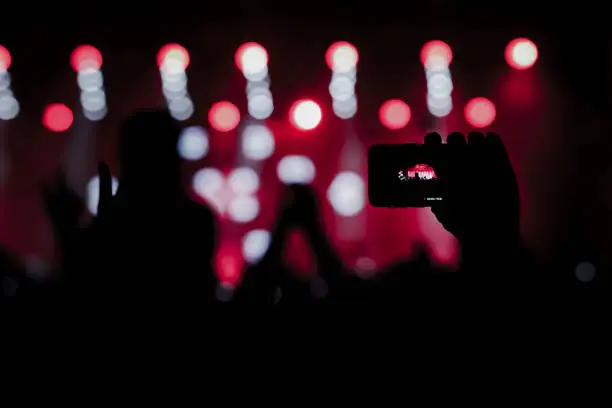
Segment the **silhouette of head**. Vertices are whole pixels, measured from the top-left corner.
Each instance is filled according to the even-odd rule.
[[[167,111],[162,110],[138,111],[126,121],[122,128],[119,150],[119,158],[122,172],[121,181],[128,184],[130,189],[168,192],[170,190],[177,190],[180,185],[180,165],[181,161],[177,151],[177,145],[180,132],[180,127]]]

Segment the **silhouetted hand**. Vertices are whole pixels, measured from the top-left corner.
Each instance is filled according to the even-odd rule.
[[[470,251],[476,256],[485,258],[489,255],[498,257],[506,252],[514,251],[519,243],[519,200],[517,182],[503,142],[498,135],[489,132],[485,137],[482,133],[475,132],[468,134],[468,140],[460,133],[451,133],[446,140],[450,150],[441,161],[433,165],[439,179],[444,185],[445,196],[444,200],[432,206],[432,210],[443,226],[459,240],[464,250]],[[431,133],[425,137],[425,144],[441,144],[441,138],[438,133]]]
[[[285,215],[290,220],[292,225],[308,231],[319,227],[320,220],[318,202],[316,195],[313,189],[305,185],[297,184],[287,186],[286,204]]]
[[[76,229],[80,218],[82,215],[85,207],[81,197],[67,185],[65,174],[61,171],[58,171],[55,176],[55,185],[43,184],[41,188],[46,212],[52,223],[55,231],[62,234],[70,231]]]
[[[111,216],[113,204],[112,177],[110,169],[108,165],[101,161],[98,166],[99,188],[97,215],[96,219],[100,222],[108,221]]]

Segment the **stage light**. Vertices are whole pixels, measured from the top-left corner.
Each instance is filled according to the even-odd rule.
[[[578,280],[584,283],[591,282],[596,277],[597,273],[597,269],[592,263],[588,262],[580,262],[575,268],[575,275]]]
[[[218,250],[214,260],[215,270],[220,284],[217,289],[216,294],[217,298],[221,301],[229,301],[233,295],[233,290],[240,281],[241,271],[241,266],[242,262],[240,258],[240,252],[231,246],[225,245]]]
[[[239,47],[235,55],[235,60],[236,64],[246,78],[251,81],[263,80],[267,75],[268,71],[268,54],[265,48],[256,42],[248,42]]]
[[[204,128],[197,126],[194,126],[183,129],[179,137],[178,148],[179,155],[186,160],[200,160],[208,153],[209,147],[209,143],[208,136]]]
[[[332,99],[332,107],[334,114],[338,117],[342,119],[349,119],[355,116],[358,108],[357,103],[357,99],[355,95],[346,100]]]
[[[345,41],[341,41],[333,44],[329,47],[326,53],[326,61],[329,68],[336,73],[346,73],[350,72],[356,68],[359,58],[358,52],[355,46]]]
[[[411,118],[411,111],[408,105],[404,102],[398,99],[392,99],[383,103],[379,111],[379,117],[382,124],[389,129],[395,130],[403,128],[408,124]]]
[[[421,51],[420,58],[425,70],[427,81],[427,108],[431,115],[437,118],[442,118],[448,115],[452,111],[453,105],[451,96],[453,87],[450,70],[450,66],[453,56],[450,46],[442,41],[438,40],[428,42],[424,45]]]
[[[187,88],[187,76],[185,71],[190,62],[190,58],[186,49],[180,45],[176,44],[167,44],[159,50],[157,57],[157,61],[160,71],[162,82],[162,91],[166,99],[168,108],[170,113],[176,120],[183,121],[189,119],[193,114],[195,109]]]
[[[0,120],[10,120],[15,118],[19,113],[20,109],[19,104],[15,97],[13,95],[9,88],[8,90],[0,91]]]
[[[81,45],[76,48],[72,53],[70,59],[72,68],[77,72],[88,70],[96,71],[100,69],[102,65],[103,60],[100,51],[96,48],[90,45]]]
[[[435,70],[448,68],[453,58],[452,50],[449,45],[442,41],[438,40],[434,40],[426,43],[423,47],[420,55],[421,63],[429,70]]]
[[[289,155],[284,157],[278,162],[277,169],[277,174],[280,180],[285,184],[308,184],[312,182],[316,174],[316,169],[314,164],[310,158],[300,155]]]
[[[327,192],[327,197],[335,212],[346,217],[351,217],[360,213],[365,208],[365,183],[361,177],[356,173],[348,171],[344,171],[336,175]]]
[[[213,128],[221,132],[228,132],[235,129],[238,125],[240,121],[240,111],[235,105],[227,101],[214,103],[209,111],[208,119]]]
[[[0,73],[3,72],[7,71],[10,67],[12,62],[12,58],[10,53],[5,47],[0,45]]]
[[[74,49],[70,57],[70,63],[72,67],[77,73],[77,83],[81,91],[80,99],[84,116],[93,121],[101,120],[107,114],[106,96],[104,90],[104,82],[102,72],[100,71],[103,61],[100,51],[92,45],[81,45]]]
[[[160,49],[157,56],[157,61],[160,71],[166,74],[175,74],[180,73],[186,70],[190,62],[190,58],[189,54],[185,48],[178,44],[167,44]]]
[[[322,117],[322,113],[321,109],[317,103],[311,100],[300,100],[293,105],[290,111],[290,120],[295,127],[301,130],[305,130],[306,131],[315,129],[320,124]]]
[[[474,127],[479,128],[483,128],[489,126],[494,122],[496,115],[495,105],[489,100],[483,97],[472,98],[466,105],[465,110],[465,117],[468,123]]]
[[[256,119],[263,120],[269,118],[273,112],[274,106],[268,75],[268,54],[264,47],[254,42],[249,42],[240,46],[236,52],[235,57],[236,64],[247,80],[246,90],[248,103],[247,110],[250,116]]]
[[[256,197],[248,195],[244,196],[239,196],[232,199],[229,205],[228,214],[231,220],[238,223],[247,223],[253,221],[259,213],[260,207],[259,202]]]
[[[262,229],[257,229],[249,232],[243,237],[242,244],[242,252],[244,260],[249,263],[254,264],[258,262],[265,254],[269,247],[271,240],[271,233]]]
[[[13,94],[11,87],[11,77],[8,70],[11,65],[12,61],[11,53],[4,47],[0,45],[0,120],[10,120],[15,118],[19,114],[20,108],[19,104]]]
[[[228,185],[233,194],[241,196],[255,194],[259,188],[260,182],[258,174],[253,169],[246,167],[242,167],[232,170],[228,177]]]
[[[534,65],[538,57],[538,51],[536,45],[531,41],[525,38],[518,38],[511,41],[507,46],[505,52],[505,57],[508,64],[513,68],[518,70],[522,70],[530,68]]]
[[[349,76],[343,75],[333,75],[329,87],[329,91],[331,96],[333,100],[342,101],[346,101],[355,96],[355,87],[356,79]]]
[[[192,178],[192,189],[197,195],[208,202],[217,212],[222,214],[225,210],[225,202],[224,198],[225,190],[225,179],[223,174],[220,170],[213,168],[204,168],[195,173]]]
[[[73,113],[65,104],[56,103],[47,106],[43,113],[43,125],[53,132],[61,132],[65,131],[70,128],[73,122]]]
[[[252,160],[264,160],[270,157],[274,153],[275,147],[275,140],[270,129],[263,125],[250,124],[245,127],[242,134],[242,152],[245,157]]]

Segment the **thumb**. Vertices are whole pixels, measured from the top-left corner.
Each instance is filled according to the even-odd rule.
[[[98,215],[104,214],[108,213],[110,206],[113,194],[112,189],[112,178],[109,166],[105,163],[101,161],[98,166],[99,180],[99,194],[98,211]]]

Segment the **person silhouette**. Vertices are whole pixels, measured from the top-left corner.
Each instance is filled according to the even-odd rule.
[[[237,293],[237,301],[245,303],[271,303],[288,304],[368,302],[366,290],[368,284],[345,265],[329,240],[322,224],[318,201],[315,191],[307,185],[293,184],[286,187],[277,222],[272,232],[270,246],[259,263],[247,269],[243,282]],[[298,277],[296,273],[283,264],[283,251],[289,232],[293,229],[298,229],[303,233],[313,255],[316,267],[316,275],[308,280]]]
[[[141,300],[148,304],[172,305],[195,304],[213,301],[216,284],[212,263],[216,240],[216,219],[209,208],[192,200],[181,188],[181,161],[177,151],[177,146],[180,128],[167,111],[139,111],[126,121],[122,128],[119,149],[119,159],[121,170],[117,192],[113,197],[111,171],[105,163],[99,164],[99,202],[97,215],[92,223],[89,243],[91,255],[96,272],[96,287],[102,289],[104,297],[110,294],[127,302]]]

